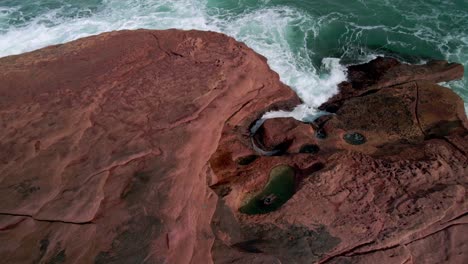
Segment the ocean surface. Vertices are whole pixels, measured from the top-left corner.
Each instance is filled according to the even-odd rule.
[[[34,50],[48,45],[67,42],[79,38],[112,30],[146,28],[153,29],[175,28],[208,30],[222,32],[244,42],[256,51],[266,57],[271,68],[279,73],[282,81],[292,87],[306,103],[295,112],[297,118],[305,119],[314,113],[314,109],[337,91],[336,84],[345,79],[345,66],[368,61],[380,55],[389,55],[410,63],[422,63],[431,59],[442,59],[462,63],[465,67],[465,79],[447,84],[468,103],[468,0],[267,0],[37,0],[0,0],[0,57]]]

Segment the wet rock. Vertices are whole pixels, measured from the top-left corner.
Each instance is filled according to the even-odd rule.
[[[366,141],[366,140],[365,136],[359,133],[346,133],[343,137],[343,138],[348,144],[355,145],[360,145],[365,143]]]
[[[334,113],[342,106],[343,102],[351,98],[361,96],[372,93],[385,87],[389,87],[414,81],[426,81],[434,83],[444,82],[459,79],[463,77],[464,70],[463,65],[456,63],[449,63],[445,61],[430,61],[423,65],[410,65],[402,63],[393,58],[383,57],[379,57],[369,62],[348,67],[347,81],[339,84],[339,90],[341,91],[319,107],[322,110],[330,111]]]
[[[309,124],[298,121],[292,118],[275,118],[273,119],[267,119],[255,133],[254,138],[260,147],[265,150],[279,150],[280,152],[297,153],[303,144],[312,143],[314,142],[313,136],[314,134],[314,128]]]
[[[285,164],[296,168],[296,191],[287,203],[273,211],[250,215],[241,212],[235,213],[230,219],[239,225],[235,230],[221,229],[219,239],[226,248],[218,247],[212,251],[216,260],[228,259],[215,250],[234,255],[238,262],[267,260],[272,261],[304,263],[308,261],[324,263],[391,263],[398,261],[405,262],[413,253],[426,262],[423,246],[409,249],[412,244],[430,245],[437,234],[449,232],[452,225],[466,226],[467,201],[465,196],[468,161],[466,118],[462,101],[455,93],[432,82],[458,74],[459,66],[442,63],[427,64],[423,74],[421,66],[404,65],[393,60],[379,60],[377,65],[358,66],[350,70],[355,78],[375,78],[358,84],[366,91],[357,95],[340,93],[345,99],[336,104],[335,114],[316,121],[314,132],[326,132],[326,137],[305,142],[298,148],[300,152],[314,152],[316,147],[321,150],[313,155],[308,153],[298,154],[289,151],[275,157],[260,157],[254,164],[258,167],[235,170],[216,168],[215,174],[230,174],[227,183],[232,189],[231,193],[223,198],[225,209],[234,212],[243,205],[240,201],[244,196],[253,197],[256,205],[267,206],[275,202],[278,197],[270,193],[260,197],[247,195],[262,193],[268,169],[277,164]],[[287,222],[303,226],[306,232],[317,232],[317,226],[323,226],[333,238],[333,245],[320,252],[321,243],[315,244],[307,240],[305,233],[297,237],[293,235],[295,229]],[[457,263],[465,257],[455,256],[452,252],[459,252],[463,256],[468,254],[459,248],[468,243],[465,238],[457,237],[444,254],[433,254],[436,260],[446,257]],[[274,127],[281,143],[292,129],[285,129],[293,122],[278,119]],[[394,74],[402,69],[401,76],[395,80],[403,82],[387,87],[392,80],[387,77],[389,71]],[[271,228],[264,227],[267,222],[289,234],[284,238]],[[221,141],[218,151],[237,152]],[[411,81],[415,77],[427,78],[432,81]],[[245,254],[255,253],[253,260]],[[232,237],[229,242],[221,237]],[[216,219],[223,216],[215,212]],[[235,249],[235,254],[225,248]],[[377,89],[366,90],[369,86]],[[282,121],[286,128],[281,129]],[[437,107],[438,100],[442,109]]]
[[[417,116],[419,124],[426,137],[443,137],[455,133],[463,133],[468,126],[463,100],[450,89],[428,82],[417,82],[418,90],[418,95]]]
[[[327,136],[327,134],[323,128],[321,128],[317,130],[315,134],[315,137],[319,139],[325,139]]]
[[[460,97],[451,90],[433,83],[416,81],[385,88],[368,95],[352,98],[344,102],[335,115],[325,122],[323,128],[330,136],[326,139],[317,142],[321,149],[347,149],[373,155],[384,155],[399,151],[406,146],[413,144],[419,144],[428,138],[443,137],[452,134],[462,134],[466,132],[467,120],[464,111],[464,104]],[[360,140],[361,136],[355,137],[359,134],[364,137],[364,141]],[[346,144],[342,144],[343,139]]]
[[[249,156],[245,156],[238,158],[236,162],[240,165],[245,166],[250,164],[255,161],[258,157],[257,155],[247,155]]]
[[[293,168],[283,165],[274,167],[270,172],[269,178],[267,183],[261,192],[248,199],[243,206],[238,209],[242,213],[251,215],[256,214],[265,214],[276,210],[291,198],[295,191],[295,173]]]
[[[317,145],[311,144],[309,145],[304,145],[300,148],[299,152],[302,153],[306,153],[315,154],[319,152],[320,150],[320,149]]]

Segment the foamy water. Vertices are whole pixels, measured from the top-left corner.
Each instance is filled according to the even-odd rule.
[[[464,25],[468,26],[468,15],[457,10],[461,8],[448,2],[441,6],[427,4],[423,1],[415,1],[407,4],[400,1],[363,1],[357,2],[336,0],[327,2],[311,0],[296,1],[208,0],[41,0],[10,0],[4,4],[0,3],[0,56],[18,54],[53,44],[62,43],[107,31],[138,28],[163,29],[172,28],[210,30],[225,33],[243,42],[267,58],[271,68],[279,73],[281,80],[295,90],[304,103],[292,113],[267,113],[269,117],[291,115],[298,119],[310,119],[321,114],[315,108],[338,91],[336,85],[346,78],[344,65],[367,61],[379,54],[393,55],[410,62],[433,58],[457,61],[468,65],[468,34]],[[467,101],[468,93],[465,80],[448,84]]]

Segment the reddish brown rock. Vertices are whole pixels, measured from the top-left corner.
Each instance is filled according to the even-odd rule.
[[[344,100],[335,114],[320,119],[314,127],[289,119],[267,120],[253,138],[269,151],[284,142],[313,142],[321,150],[317,153],[297,154],[289,148],[277,156],[269,157],[260,155],[248,166],[212,166],[215,175],[227,175],[220,184],[211,185],[222,198],[215,213],[212,224],[217,240],[212,250],[216,263],[262,263],[266,262],[301,263],[375,263],[377,259],[383,263],[439,263],[443,260],[449,263],[464,263],[468,258],[468,241],[466,237],[454,235],[453,239],[441,237],[441,233],[451,233],[453,225],[465,226],[468,207],[466,191],[468,180],[468,134],[462,100],[452,91],[428,81],[410,81]],[[261,192],[267,186],[270,170],[279,164],[288,165],[296,171],[296,194],[276,211],[265,214],[249,215],[239,212],[247,199],[254,199],[253,194]],[[248,140],[237,137],[234,129],[225,127],[227,142],[222,137],[218,149],[212,157],[214,162],[220,154],[235,156],[239,149],[231,147],[242,143],[248,149]],[[430,252],[442,244],[447,244],[445,252]],[[312,136],[319,129],[323,136],[319,138]],[[382,85],[378,79],[372,85]]]
[[[379,57],[367,63],[348,67],[348,80],[352,85],[354,89],[378,89],[384,87],[389,87],[398,84],[414,81],[421,81],[423,80],[436,83],[463,78],[463,65],[456,63],[449,63],[445,61],[440,61],[434,60],[422,65],[410,65],[402,63],[393,58],[385,57]]]
[[[407,83],[413,81],[426,81],[436,83],[459,79],[463,77],[464,69],[463,65],[456,63],[449,63],[445,61],[430,61],[423,65],[412,65],[404,64],[395,59],[386,57],[379,57],[367,63],[348,67],[348,80],[338,85],[340,92],[331,98],[325,103],[320,106],[320,110],[326,110],[332,112],[336,112],[341,106],[344,101],[350,98],[360,96],[373,91],[386,87],[390,87],[395,85]]]
[[[468,122],[466,117],[463,100],[450,89],[436,85],[436,84],[424,82],[417,82],[418,92],[418,103],[417,108],[418,122],[426,137],[436,137],[447,136],[454,133],[463,133],[468,126]]]
[[[267,120],[256,134],[250,130],[265,111],[294,107],[300,101],[267,65],[266,60],[241,43],[219,33],[175,30],[159,31],[138,30],[108,33],[20,55],[0,59],[0,199],[0,256],[5,263],[349,263],[466,263],[468,258],[466,230],[467,223],[468,143],[467,123],[461,99],[451,91],[433,83],[460,77],[459,65],[436,62],[421,66],[405,65],[389,58],[350,68],[350,92],[343,91],[329,101],[329,105],[339,102],[333,114],[322,118],[312,126],[290,119]],[[282,152],[266,155],[284,142],[289,142]]]
[[[240,128],[248,132],[248,126],[267,109],[293,107],[300,102],[291,89],[280,83],[278,75],[270,70],[265,59],[241,43],[218,33],[191,31],[152,31],[141,30],[108,33],[20,55],[0,59],[0,198],[0,255],[4,263],[210,263],[213,238],[210,225],[217,198],[207,185],[207,177],[210,173],[209,158],[216,149],[225,123],[246,124]]]
[[[467,224],[465,217],[468,207],[466,200],[467,169],[468,161],[466,156],[444,140],[430,140],[421,145],[415,146],[413,150],[419,155],[412,155],[412,160],[392,157],[376,158],[355,152],[340,152],[327,159],[325,169],[314,173],[302,181],[295,195],[277,211],[264,215],[246,216],[234,211],[239,202],[235,198],[252,184],[248,179],[243,184],[237,183],[230,185],[231,190],[224,198],[228,206],[232,206],[236,217],[220,213],[227,209],[217,211],[213,220],[219,230],[215,229],[215,234],[227,244],[234,248],[241,247],[242,251],[251,253],[262,252],[256,258],[275,256],[278,261],[294,261],[298,263],[323,262],[337,263],[344,258],[353,258],[354,263],[371,263],[372,259],[367,259],[367,255],[381,254],[380,258],[387,259],[387,263],[400,263],[391,257],[396,254],[387,250],[402,245],[415,244],[418,240],[424,245],[434,233],[445,232],[450,226]],[[460,263],[467,258],[466,237],[460,236],[454,239],[449,250],[457,253],[436,252],[437,259],[451,255],[450,261]],[[420,246],[403,254],[405,262],[412,254],[420,256],[414,259],[414,263],[419,263],[432,247]],[[248,255],[243,257],[237,255],[238,263],[242,263],[253,257]],[[222,226],[221,222],[232,222],[236,218],[240,222],[236,225]],[[292,164],[287,159],[283,159],[283,163]],[[240,173],[237,177],[248,177]],[[216,246],[213,250],[219,250]],[[434,261],[426,263],[438,263]]]
[[[315,144],[315,139],[313,125],[304,123],[291,118],[275,118],[265,120],[261,127],[255,132],[254,139],[258,147],[268,151],[272,151],[276,150],[284,152],[285,151],[289,153],[298,153],[303,146]]]
[[[453,225],[442,230],[434,233],[423,239],[389,248],[362,254],[357,254],[343,257],[339,257],[329,263],[361,263],[365,264],[382,263],[419,263],[430,264],[447,263],[462,264],[468,261],[466,246],[466,240],[465,235],[468,231],[468,225]]]
[[[462,99],[451,90],[429,82],[417,81],[385,88],[368,95],[351,98],[343,103],[341,107],[323,126],[323,131],[330,136],[319,142],[319,146],[324,149],[333,148],[351,150],[369,154],[381,155],[399,152],[409,144],[419,144],[429,138],[440,138],[453,134],[465,134],[468,124]],[[364,136],[366,144],[352,145],[344,139],[346,134],[358,133]]]

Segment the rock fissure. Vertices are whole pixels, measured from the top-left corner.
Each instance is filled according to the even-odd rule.
[[[417,123],[418,126],[421,132],[424,136],[426,136],[426,132],[423,129],[421,123],[419,119],[419,109],[418,107],[420,98],[419,97],[419,87],[417,82],[414,82],[414,83],[416,87],[416,95],[415,106],[414,113],[415,111],[415,116]]]
[[[333,255],[323,256],[322,260],[318,263],[321,264],[326,263],[331,261],[336,258],[343,257],[341,256],[346,256],[351,253],[353,252],[353,251],[366,246],[371,245],[376,242],[373,240],[369,242],[358,243],[360,244],[356,245],[349,249],[347,249],[343,251]]]
[[[53,219],[40,219],[35,217],[31,215],[22,214],[8,213],[4,212],[0,212],[0,215],[4,216],[21,217],[25,217],[30,218],[36,221],[42,222],[57,223],[71,224],[76,225],[85,225],[94,224],[94,222],[92,221],[79,222],[69,221],[65,221]]]
[[[461,148],[445,137],[441,137],[441,139],[442,139],[449,144],[454,148],[461,153],[466,157],[468,157],[468,153],[466,152],[467,151]]]
[[[171,57],[171,53],[162,48],[158,37],[154,34],[151,33],[150,35],[156,40],[157,47],[164,53],[169,57]]]

